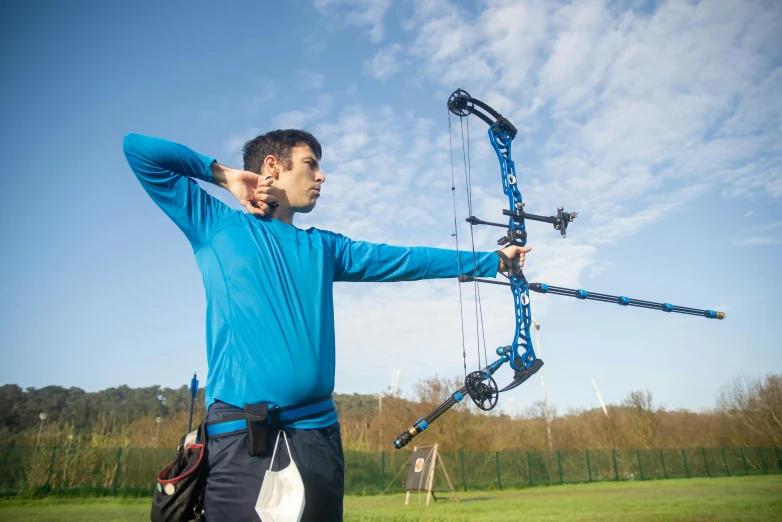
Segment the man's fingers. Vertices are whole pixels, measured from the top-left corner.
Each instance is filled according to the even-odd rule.
[[[274,178],[271,176],[260,176],[258,177],[257,188],[259,189],[263,187],[269,187],[273,184]]]
[[[248,211],[250,213],[254,215],[265,216],[271,212],[270,206],[263,202],[250,201],[243,204],[243,205]]]
[[[523,268],[525,261],[525,254],[531,251],[531,247],[525,246],[510,245],[505,248],[502,251],[513,264],[519,268]],[[507,267],[505,262],[501,260],[501,266],[505,269],[510,269],[513,267]]]
[[[279,206],[276,196],[272,195],[272,194],[256,192],[256,201],[264,203],[272,210],[278,208]]]
[[[264,192],[257,191],[255,194],[256,201],[262,201],[268,203],[273,202],[277,202],[277,197],[272,194]]]

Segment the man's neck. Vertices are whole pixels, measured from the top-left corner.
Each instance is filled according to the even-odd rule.
[[[291,209],[286,209],[279,207],[274,210],[270,217],[278,220],[289,225],[293,225],[293,218],[295,214]]]

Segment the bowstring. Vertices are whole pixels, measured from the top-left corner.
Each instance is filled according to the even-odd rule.
[[[472,206],[471,173],[470,145],[469,124],[469,118],[460,117],[461,136],[462,142],[465,177],[465,182],[469,216],[474,216]],[[473,284],[475,308],[476,330],[478,369],[482,369],[481,358],[481,331],[484,331],[483,340],[483,347],[485,364],[488,364],[488,358],[486,350],[485,333],[483,325],[482,310],[482,306],[478,282],[474,280]],[[475,249],[474,226],[470,221],[470,232],[471,248],[473,264],[473,278],[477,277],[477,261]],[[466,125],[466,130],[467,142],[465,147],[465,119],[467,120]]]
[[[462,275],[461,259],[459,247],[457,216],[456,194],[455,183],[452,140],[450,109],[448,112],[449,149],[451,166],[452,187],[452,194],[454,214],[454,235],[456,245],[457,271],[458,275]],[[464,374],[467,378],[466,347],[464,327],[464,316],[461,283],[458,283],[459,293],[460,317],[463,352]]]

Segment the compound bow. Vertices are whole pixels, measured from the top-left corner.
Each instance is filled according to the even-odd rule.
[[[396,448],[402,448],[447,410],[468,396],[479,409],[487,411],[496,407],[499,393],[514,389],[527,380],[543,366],[543,361],[536,357],[530,335],[532,320],[529,291],[569,296],[584,300],[592,300],[686,314],[703,316],[712,319],[725,319],[725,313],[711,310],[703,310],[610,295],[552,286],[542,283],[528,283],[518,263],[510,263],[505,260],[510,267],[507,274],[508,282],[476,278],[475,273],[459,275],[459,283],[473,282],[476,287],[480,283],[498,284],[510,287],[513,295],[516,321],[514,336],[510,345],[496,348],[498,359],[479,370],[465,375],[465,384],[425,417],[421,418],[396,438],[393,443]],[[527,242],[526,219],[549,223],[565,237],[568,225],[576,218],[577,213],[568,213],[558,206],[556,216],[544,216],[527,213],[518,187],[514,163],[511,157],[511,145],[518,132],[515,126],[487,104],[470,96],[465,90],[457,89],[448,99],[449,122],[451,113],[462,119],[474,114],[489,125],[488,137],[499,159],[503,191],[508,198],[509,208],[502,211],[509,219],[508,224],[489,222],[470,215],[466,220],[471,226],[482,225],[504,228],[508,232],[497,241],[499,246],[510,245],[525,246]],[[492,375],[507,362],[514,371],[513,380],[501,390],[497,385]]]

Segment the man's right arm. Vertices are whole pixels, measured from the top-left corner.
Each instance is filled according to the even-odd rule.
[[[123,140],[123,150],[130,166],[145,190],[155,202],[177,225],[185,234],[195,250],[212,237],[219,227],[223,217],[232,211],[227,206],[201,189],[193,178],[213,183],[213,164],[218,165],[213,158],[199,154],[185,146],[169,141],[137,134],[128,134]]]

